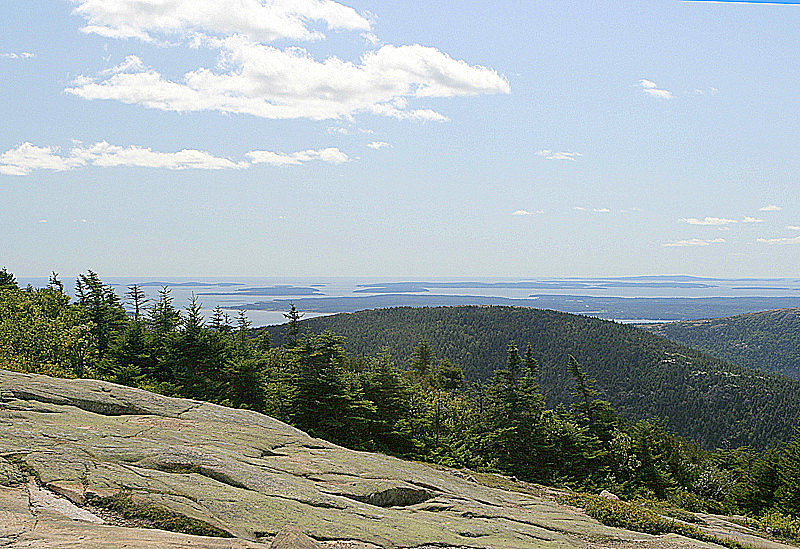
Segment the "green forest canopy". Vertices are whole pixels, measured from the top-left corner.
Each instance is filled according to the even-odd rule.
[[[800,309],[779,309],[721,318],[647,325],[641,327],[669,340],[700,350],[719,358],[744,367],[782,374],[796,379],[800,378]]]
[[[629,325],[548,310],[516,307],[464,307],[411,308],[407,307],[372,310],[301,320],[302,330],[317,334],[329,330],[346,338],[345,350],[356,355],[370,355],[386,350],[404,366],[409,365],[413,349],[424,340],[437,355],[461,367],[469,381],[487,380],[503,361],[507,344],[512,341],[521,347],[530,345],[540,365],[540,381],[548,406],[572,402],[570,378],[566,371],[566,356],[573,355],[598,382],[598,390],[618,411],[630,418],[662,417],[676,433],[698,441],[708,448],[747,445],[763,448],[790,438],[800,414],[800,382],[735,366]],[[265,329],[275,341],[280,343],[284,327],[275,326]]]

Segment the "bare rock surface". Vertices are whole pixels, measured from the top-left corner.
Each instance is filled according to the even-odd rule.
[[[577,510],[546,499],[484,486],[465,476],[377,454],[353,451],[313,438],[288,425],[258,413],[163,396],[95,380],[67,380],[0,370],[0,547],[97,548],[143,547],[250,548],[305,549],[332,547],[354,549],[451,547],[455,548],[534,549],[635,547],[646,548],[718,547],[673,535],[655,536],[604,526]],[[199,536],[143,527],[148,524],[92,512],[111,501],[123,502],[133,513],[158,514],[205,527],[218,534]]]

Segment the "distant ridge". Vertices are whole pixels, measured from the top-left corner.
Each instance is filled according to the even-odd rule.
[[[642,327],[656,334],[687,346],[704,351],[719,358],[740,366],[786,375],[800,380],[800,308],[785,308],[738,315],[729,317],[649,325]]]

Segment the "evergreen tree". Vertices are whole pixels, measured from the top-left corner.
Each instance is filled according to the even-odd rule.
[[[166,286],[162,286],[158,293],[158,298],[153,304],[150,310],[149,319],[149,323],[159,338],[163,338],[178,327],[181,321],[180,313],[176,309],[173,304],[174,300],[171,295],[171,289]]]
[[[142,316],[144,312],[144,308],[148,301],[143,290],[137,285],[135,284],[128,287],[128,292],[125,294],[128,299],[128,303],[133,307],[133,318],[136,323],[142,320]]]
[[[223,312],[221,306],[217,305],[213,310],[210,322],[210,328],[218,332],[222,326],[223,322]]]
[[[778,477],[780,481],[780,486],[777,491],[776,496],[778,507],[783,511],[789,514],[797,516],[800,515],[800,429],[798,429],[794,438],[782,448],[782,454],[778,463]]]
[[[248,337],[249,330],[252,324],[249,320],[245,311],[240,309],[237,318],[237,331],[236,336],[239,352],[243,355],[248,355],[250,352],[250,343]]]
[[[123,327],[126,319],[126,315],[118,297],[112,287],[104,285],[96,273],[90,270],[84,275],[79,275],[76,282],[76,288],[78,296],[78,302],[88,313],[93,324],[90,330],[97,341],[97,346],[101,360],[108,350],[117,334]]]
[[[488,388],[485,443],[487,456],[503,470],[529,478],[537,478],[540,474],[539,465],[535,450],[540,443],[544,401],[533,373],[530,369],[524,368],[516,346],[509,344],[507,352],[506,367],[496,371]]]
[[[329,332],[305,338],[291,350],[297,371],[296,394],[292,419],[297,426],[319,437],[340,442],[347,442],[349,433],[355,428],[352,416],[351,399],[346,389],[342,374],[342,367],[345,356],[342,347],[342,339]]]
[[[51,289],[61,294],[65,293],[64,292],[64,288],[63,284],[58,277],[58,273],[53,271],[49,277],[48,286]],[[0,282],[0,286],[3,284]]]
[[[286,331],[286,344],[288,348],[294,348],[299,344],[300,336],[300,326],[299,321],[305,315],[299,313],[294,303],[290,302],[290,309],[288,313],[284,313],[284,317],[288,320]]]
[[[368,437],[371,442],[371,449],[376,450],[404,453],[411,451],[412,447],[408,437],[401,432],[403,420],[408,417],[409,411],[410,389],[399,368],[396,367],[388,353],[383,352],[376,357],[368,360],[362,377],[363,392],[366,398],[373,404],[375,412],[369,425]]]
[[[0,291],[6,289],[19,288],[15,278],[13,274],[7,271],[6,267],[3,267],[0,271]]]
[[[419,342],[418,346],[414,349],[411,365],[413,370],[420,379],[429,379],[432,372],[431,372],[434,360],[433,352],[425,340]]]
[[[271,340],[269,332],[263,328],[256,341],[256,348],[259,352],[264,353],[268,352],[271,347]]]

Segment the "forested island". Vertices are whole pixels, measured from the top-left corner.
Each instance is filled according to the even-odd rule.
[[[259,411],[343,446],[478,471],[495,471],[527,481],[593,492],[607,489],[627,499],[656,502],[665,513],[680,514],[680,510],[740,513],[785,536],[797,535],[800,511],[800,438],[791,434],[797,422],[797,382],[732,366],[631,327],[547,311],[513,308],[398,309],[385,314],[403,316],[403,323],[383,326],[361,321],[354,330],[316,329],[292,306],[285,327],[254,331],[243,311],[233,320],[218,308],[210,319],[203,319],[197,298],[179,309],[165,286],[151,304],[136,285],[120,297],[93,272],[78,276],[74,303],[54,273],[47,288],[19,288],[12,273],[0,271],[0,369],[62,377],[91,377],[157,392]],[[647,391],[676,396],[675,408],[685,411],[681,422],[654,416],[653,408],[612,405],[642,384],[615,392],[622,379],[645,375],[648,367],[653,380]],[[714,422],[701,440],[678,436],[676,428],[704,420],[707,411]],[[696,407],[671,385],[678,379],[708,408]],[[453,331],[455,315],[476,330]],[[344,335],[361,347],[347,353]],[[356,332],[383,344],[357,342]],[[519,324],[501,322],[504,316],[519,317]],[[468,341],[479,333],[495,340]],[[715,433],[743,432],[741,439]],[[762,420],[772,414],[773,431]],[[534,329],[527,315],[537,315]],[[492,319],[505,328],[492,329]],[[746,417],[744,406],[755,411]]]

